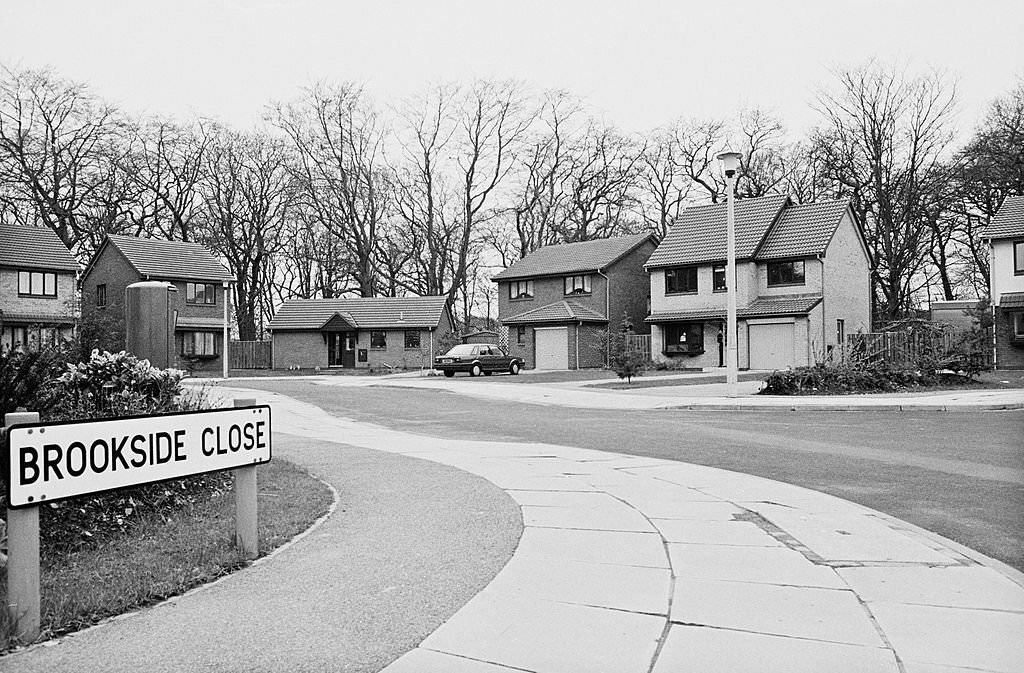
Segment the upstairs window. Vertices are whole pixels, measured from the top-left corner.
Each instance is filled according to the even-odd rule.
[[[55,298],[57,295],[56,284],[56,274],[52,272],[24,271],[18,271],[18,294],[23,296],[44,297],[48,297]]]
[[[105,307],[107,304],[106,288],[106,284],[98,284],[96,287],[96,307],[99,308]]]
[[[803,259],[798,261],[774,262],[767,263],[767,286],[803,285],[805,281],[805,272]]]
[[[534,295],[534,288],[532,280],[524,280],[520,281],[514,281],[509,284],[509,295],[510,299],[523,299],[532,298]]]
[[[591,275],[573,275],[564,278],[564,295],[570,295],[591,294]]]
[[[698,289],[697,274],[697,266],[684,267],[665,269],[665,290],[666,294],[697,293]]]
[[[1017,241],[1013,243],[1014,259],[1014,271],[1015,275],[1024,275],[1024,241]]]
[[[193,304],[201,304],[212,305],[216,303],[215,284],[208,284],[188,282],[186,285],[186,303]]]
[[[722,292],[727,291],[726,276],[726,265],[717,265],[713,267],[713,292]]]

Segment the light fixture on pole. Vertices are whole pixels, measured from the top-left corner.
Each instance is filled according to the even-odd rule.
[[[738,396],[737,299],[735,234],[735,182],[741,154],[734,152],[724,152],[717,157],[722,163],[726,179],[727,201],[727,248],[726,271],[727,305],[726,346],[726,372],[729,396],[734,397]]]

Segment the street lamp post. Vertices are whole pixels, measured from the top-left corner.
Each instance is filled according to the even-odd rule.
[[[735,189],[736,173],[741,155],[735,152],[724,152],[717,157],[722,163],[727,185],[727,249],[726,272],[727,303],[726,346],[726,372],[729,396],[734,397],[738,395],[737,293],[736,272],[735,231]]]

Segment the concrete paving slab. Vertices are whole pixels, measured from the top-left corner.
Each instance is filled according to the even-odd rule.
[[[870,609],[892,645],[904,661],[926,664],[943,664],[1003,673],[1019,673],[1024,665],[1024,613],[912,605],[880,602],[870,604]]]
[[[616,506],[582,509],[566,507],[550,507],[522,506],[523,522],[525,526],[538,526],[542,527],[599,530],[645,532],[655,532],[654,527],[645,517],[632,508],[620,503]]]
[[[516,554],[487,587],[487,591],[573,604],[652,614],[667,615],[671,583],[671,572],[665,569],[564,560],[553,564],[549,556],[532,554],[518,549]]]
[[[668,546],[672,565],[678,577],[751,582],[808,587],[843,589],[847,587],[832,568],[814,564],[797,551],[784,547],[749,547],[714,545],[699,545],[670,543]]]
[[[507,490],[508,494],[518,503],[525,506],[570,508],[583,509],[597,509],[611,507],[621,507],[622,503],[604,492],[526,491],[528,490]]]
[[[924,543],[919,536],[911,536],[907,531],[895,530],[888,521],[867,512],[854,514],[838,513],[811,513],[790,508],[774,507],[770,512],[760,509],[763,516],[824,559],[831,561],[949,564],[956,561],[951,555],[933,549]]]
[[[676,582],[671,611],[671,622],[723,628],[757,633],[884,648],[884,643],[866,611],[852,591],[758,584],[743,582],[688,579],[684,573]]]
[[[619,611],[496,594],[485,590],[421,644],[425,648],[541,673],[563,673],[570,671],[621,673],[645,673],[649,667],[665,623],[665,618]]]
[[[700,545],[770,547],[783,547],[781,542],[753,523],[742,521],[713,521],[652,519],[653,523],[668,542]]]
[[[524,529],[516,553],[545,556],[555,564],[567,560],[669,569],[669,562],[661,536],[656,533],[644,533],[609,531],[599,531],[530,527]]]
[[[903,669],[904,673],[993,673],[990,671],[982,671],[982,669],[972,668],[957,667],[923,663],[902,661]]]
[[[1024,588],[997,572],[983,565],[949,567],[865,567],[841,568],[836,571],[850,587],[864,600],[870,603],[881,602],[1011,611],[1024,613]]]
[[[417,648],[403,656],[384,669],[380,673],[513,673],[520,672],[524,669],[511,668],[467,658],[433,651],[422,648]]]
[[[682,671],[698,671],[702,673],[855,673],[901,673],[892,651],[883,649],[711,628],[677,625],[673,624],[652,673],[678,673]]]
[[[624,475],[624,478],[609,484],[594,481],[594,485],[615,496],[634,504],[650,501],[669,500],[676,502],[726,502],[720,498],[702,491],[672,483],[655,481],[646,476]]]

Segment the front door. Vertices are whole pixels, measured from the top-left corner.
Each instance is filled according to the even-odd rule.
[[[334,367],[351,368],[355,368],[355,354],[356,334],[353,332],[328,332],[328,365]]]

